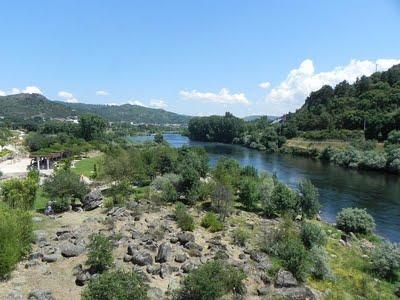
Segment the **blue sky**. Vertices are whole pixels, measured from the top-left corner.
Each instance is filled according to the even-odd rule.
[[[10,94],[22,91],[29,92],[39,91],[49,98],[55,100],[113,104],[136,103],[153,107],[162,107],[171,111],[193,115],[221,114],[228,110],[239,116],[254,114],[281,114],[300,106],[308,93],[324,84],[335,84],[344,79],[351,81],[362,74],[368,75],[376,69],[383,70],[400,61],[400,1],[391,0],[371,1],[282,1],[221,1],[73,1],[5,1],[1,2],[0,94]]]

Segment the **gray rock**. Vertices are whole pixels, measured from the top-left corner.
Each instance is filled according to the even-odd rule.
[[[171,237],[170,240],[171,243],[174,244],[175,244],[179,241],[177,237]]]
[[[55,253],[53,254],[47,254],[43,255],[42,260],[42,261],[50,263],[55,262],[61,257],[60,253]]]
[[[179,242],[183,245],[191,241],[194,242],[195,240],[195,238],[193,234],[188,232],[182,232],[177,235],[177,237]]]
[[[278,272],[277,275],[275,285],[277,287],[294,287],[298,285],[298,283],[297,281],[292,274],[292,273],[281,268]]]
[[[266,254],[260,251],[251,251],[250,254],[250,258],[255,261],[259,263],[260,262],[261,262],[267,258]]]
[[[130,262],[132,260],[132,256],[128,254],[124,256],[123,261],[126,262]]]
[[[315,300],[320,298],[312,291],[312,290],[307,287],[291,287],[289,288],[285,288],[275,289],[275,294],[286,299],[297,300]]]
[[[167,262],[168,259],[171,253],[171,247],[170,245],[166,243],[162,243],[159,247],[158,250],[157,257],[156,255],[155,261],[161,263]]]
[[[186,261],[187,259],[187,258],[186,254],[178,254],[176,255],[175,256],[175,261],[179,263],[182,263]]]
[[[64,257],[73,257],[78,256],[84,252],[85,250],[84,246],[72,244],[71,242],[65,242],[67,243],[62,243],[60,247],[61,253]]]
[[[29,258],[29,260],[37,259],[41,259],[43,256],[43,254],[39,252],[34,252],[30,254],[28,258]]]
[[[265,296],[269,294],[270,293],[270,289],[266,287],[262,287],[257,289],[258,296]]]
[[[34,236],[34,240],[35,244],[42,244],[47,242],[47,232],[43,230],[36,230],[33,232]]]
[[[193,270],[197,268],[197,266],[193,263],[189,261],[188,261],[184,263],[183,263],[181,267],[181,269],[184,273],[188,273]]]
[[[161,267],[162,266],[158,264],[156,265],[148,265],[146,268],[147,273],[148,273],[152,275],[159,275],[160,273]]]
[[[40,261],[37,259],[32,259],[25,263],[25,269],[31,268],[40,264]]]
[[[172,271],[169,265],[164,263],[165,264],[161,264],[160,274],[161,278],[165,279],[166,278],[170,275],[171,271]]]
[[[31,291],[28,296],[28,300],[55,300],[55,299],[52,295],[51,291],[47,289],[36,289],[32,291]]]
[[[185,243],[184,247],[187,249],[192,250],[194,250],[203,251],[203,247],[192,241],[188,241],[190,242]]]
[[[138,247],[134,245],[128,245],[127,251],[128,255],[132,255],[131,256],[138,251]]]
[[[136,251],[132,256],[132,262],[137,265],[142,266],[149,265],[153,263],[153,259],[150,253]]]
[[[95,189],[96,190],[92,190],[89,194],[86,195],[82,201],[84,211],[85,210],[92,210],[98,207],[102,204],[103,198],[100,191]]]
[[[81,286],[83,286],[86,282],[90,280],[92,276],[91,275],[89,272],[82,270],[81,272],[76,275],[76,279],[75,281],[76,285]]]

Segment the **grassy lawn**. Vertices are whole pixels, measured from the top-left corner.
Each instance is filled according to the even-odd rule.
[[[93,173],[95,163],[98,169],[102,157],[101,155],[99,156],[85,158],[75,163],[75,167],[71,169],[73,172],[79,175],[83,174],[85,176],[90,178]]]
[[[34,204],[34,209],[37,211],[42,211],[45,209],[47,202],[48,204],[49,199],[45,194],[42,187],[39,187],[37,192],[36,197]]]

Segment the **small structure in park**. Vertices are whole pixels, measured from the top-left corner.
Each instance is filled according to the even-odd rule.
[[[48,170],[53,169],[54,165],[55,162],[68,157],[71,155],[71,151],[57,151],[59,152],[43,153],[34,153],[30,154],[31,161],[30,166],[30,168],[34,168],[40,171],[41,170]]]

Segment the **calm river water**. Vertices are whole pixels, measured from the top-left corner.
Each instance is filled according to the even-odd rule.
[[[323,205],[322,212],[323,219],[329,222],[335,222],[335,216],[342,207],[355,207],[366,208],[369,213],[373,215],[377,224],[377,233],[393,241],[400,242],[400,176],[375,172],[360,171],[345,169],[318,160],[297,156],[265,153],[237,145],[191,141],[187,137],[177,134],[165,134],[164,138],[172,147],[179,147],[183,145],[204,147],[208,153],[211,166],[222,156],[227,156],[236,160],[242,165],[252,165],[260,171],[275,172],[279,180],[295,188],[298,181],[306,178],[310,179],[319,190],[320,196],[320,201]],[[136,136],[130,138],[136,142],[152,140],[153,136]]]

